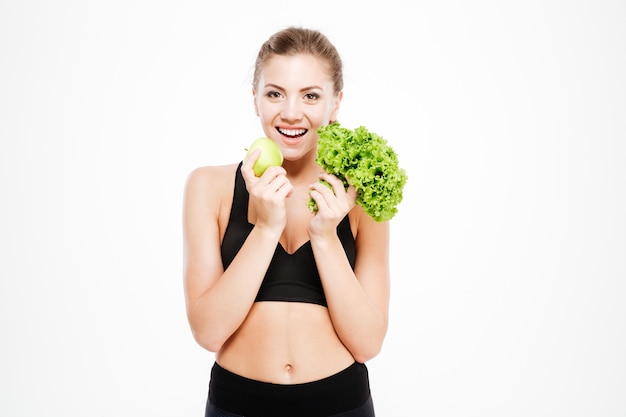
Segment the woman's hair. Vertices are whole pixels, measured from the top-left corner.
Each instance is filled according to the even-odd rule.
[[[264,65],[273,55],[292,56],[298,54],[310,54],[327,62],[329,72],[333,81],[334,93],[337,94],[343,89],[343,75],[342,62],[338,52],[335,47],[328,39],[325,35],[318,31],[309,29],[293,27],[289,27],[274,34],[262,45],[258,53],[254,69],[253,83],[254,88],[257,88],[261,72]]]

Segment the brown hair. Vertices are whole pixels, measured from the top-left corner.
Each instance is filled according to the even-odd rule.
[[[295,27],[290,27],[274,34],[261,46],[256,59],[254,70],[253,83],[253,87],[257,88],[261,72],[265,62],[275,55],[290,56],[298,54],[307,53],[324,60],[327,62],[330,74],[333,81],[334,93],[337,94],[343,89],[343,72],[341,59],[334,45],[329,41],[327,37],[320,32],[315,30]]]

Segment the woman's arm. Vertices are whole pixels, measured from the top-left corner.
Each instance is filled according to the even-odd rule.
[[[209,351],[217,352],[242,323],[250,310],[267,269],[282,231],[280,208],[284,201],[290,184],[286,183],[282,193],[275,192],[259,202],[257,197],[250,199],[257,202],[257,220],[255,226],[228,268],[224,271],[221,259],[221,240],[219,222],[220,211],[226,196],[232,195],[232,180],[235,170],[227,167],[208,167],[195,170],[189,175],[185,186],[183,216],[183,250],[184,280],[187,314],[192,332],[197,342]],[[274,169],[259,179],[255,179],[255,195],[268,188],[267,183],[274,181],[286,181],[282,172]],[[252,161],[244,163],[243,173],[250,175]],[[268,189],[276,190],[276,182]],[[274,209],[274,217],[266,215]]]
[[[324,178],[335,185],[335,197],[319,186],[315,188],[320,194],[315,196],[320,210],[310,229],[311,243],[324,288],[329,310],[336,332],[344,344],[358,362],[365,362],[378,354],[387,331],[390,287],[389,280],[389,222],[376,222],[353,203],[355,196],[352,188],[348,193],[343,193],[341,184],[329,177]],[[356,225],[356,263],[353,271],[350,265],[335,229],[327,226],[337,224],[347,210],[351,210],[351,217]]]
[[[320,259],[318,267],[323,284],[330,314],[337,334],[356,360],[363,363],[377,355],[381,348],[387,330],[389,298],[388,238],[388,223],[376,223],[365,214],[361,214],[356,240],[356,264],[353,272],[339,238],[316,239],[312,244],[316,259]]]

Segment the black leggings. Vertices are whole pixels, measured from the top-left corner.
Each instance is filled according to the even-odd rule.
[[[286,385],[261,382],[243,377],[226,370],[215,363],[212,369],[205,417],[375,417],[369,384],[368,372],[365,365],[355,362],[351,366],[332,376],[314,382]]]

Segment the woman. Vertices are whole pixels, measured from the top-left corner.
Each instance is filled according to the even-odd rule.
[[[264,43],[257,56],[253,84],[254,106],[265,135],[277,143],[284,157],[283,165],[269,168],[258,178],[252,168],[261,151],[256,150],[242,162],[229,165],[196,168],[190,175],[185,188],[184,207],[184,276],[188,319],[195,339],[203,347],[217,355],[211,373],[206,416],[270,416],[275,417],[374,416],[366,363],[380,351],[387,328],[389,295],[388,249],[389,229],[387,222],[377,223],[355,205],[356,192],[352,186],[345,190],[338,177],[327,174],[316,164],[318,128],[336,120],[343,94],[342,62],[334,46],[318,31],[289,27],[273,35]],[[306,206],[310,196],[317,202],[318,210],[314,215]],[[321,184],[320,178],[332,184],[332,190]]]

